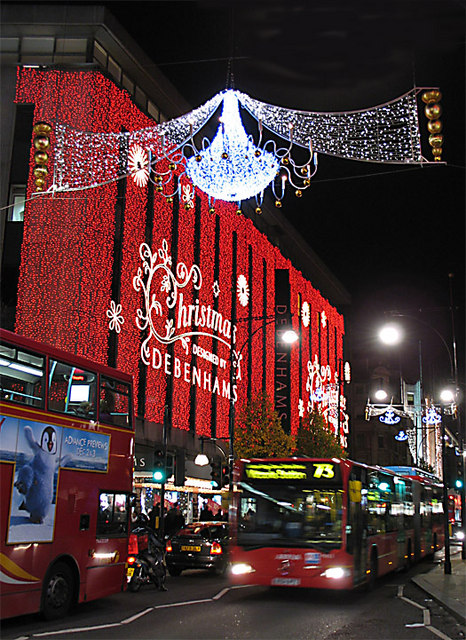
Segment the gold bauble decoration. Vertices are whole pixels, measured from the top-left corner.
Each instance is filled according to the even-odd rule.
[[[309,171],[309,166],[307,165],[301,168],[301,174],[304,175],[308,175]]]
[[[201,155],[196,155],[196,158],[195,158],[198,163],[200,163],[202,159]]]
[[[429,144],[433,147],[441,147],[443,143],[443,135],[441,134],[433,134],[429,136]]]
[[[275,202],[275,206],[278,208],[281,208],[282,206],[282,204],[280,200],[276,200]]]
[[[427,128],[429,132],[434,134],[436,133],[440,133],[442,130],[442,126],[443,128],[442,122],[439,120],[429,120],[427,124]]]
[[[424,92],[421,97],[423,102],[427,104],[430,104],[438,102],[442,99],[442,95],[440,91],[438,90],[432,90],[430,91]]]
[[[45,179],[43,178],[36,178],[35,182],[36,188],[38,191],[43,189],[45,185]]]
[[[36,178],[44,178],[48,175],[48,171],[46,167],[38,165],[34,167],[33,173]]]
[[[163,187],[164,186],[160,185],[156,187],[156,191],[160,193],[163,191]]]
[[[216,214],[215,213],[215,209],[216,208],[212,207],[209,209],[209,213],[212,215]]]
[[[432,153],[435,159],[440,159],[440,157],[442,154],[442,148],[440,147],[435,147],[433,148],[432,149]]]
[[[176,164],[172,163],[169,164],[169,169],[170,171],[174,171],[176,168]]]
[[[255,213],[259,215],[262,214],[262,209],[260,207],[256,207],[255,212]]]
[[[36,164],[39,165],[43,165],[47,164],[49,157],[47,153],[42,151],[36,151],[34,155],[34,159]]]
[[[242,215],[242,211],[239,207],[236,212],[236,213],[238,216]]]
[[[309,178],[308,178],[303,181],[303,182],[305,186],[309,186],[311,181],[310,180]]]
[[[302,191],[299,189],[298,188],[295,192],[296,197],[300,198],[301,196],[302,198]]]
[[[169,196],[171,197],[167,197],[166,200],[166,202],[170,204],[173,203],[173,197]]]
[[[38,150],[43,151],[47,149],[48,149],[50,142],[48,137],[42,135],[35,138],[34,139],[34,147]]]
[[[439,118],[442,112],[442,107],[438,104],[428,104],[425,108],[425,113],[426,117],[430,120],[435,120]]]
[[[228,154],[227,152],[223,152],[221,155],[222,159],[228,159]]]
[[[289,163],[289,159],[286,155],[285,157],[283,157],[281,161],[283,165],[288,165]]]
[[[47,135],[51,132],[52,128],[48,123],[42,122],[40,122],[35,124],[33,128],[33,132],[36,134],[43,134]]]
[[[256,157],[260,157],[261,155],[261,151],[258,149],[255,150],[255,155]]]

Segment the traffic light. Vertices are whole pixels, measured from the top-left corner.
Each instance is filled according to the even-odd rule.
[[[459,490],[463,488],[463,481],[464,483],[463,475],[463,471],[464,459],[461,452],[456,455],[456,471],[454,483],[454,488]]]
[[[222,469],[220,464],[214,460],[211,463],[211,484],[213,488],[221,488],[222,484]]]
[[[175,472],[174,470],[175,478],[175,486],[184,486],[186,480],[185,473],[185,451],[178,451],[175,458]]]
[[[170,477],[174,475],[175,463],[175,458],[174,454],[167,452],[166,465],[166,479],[168,480]]]
[[[154,481],[161,484],[165,483],[167,477],[165,465],[165,456],[164,451],[160,449],[156,449],[154,453],[154,464],[153,477]]]
[[[221,486],[223,487],[229,485],[230,481],[230,468],[228,464],[229,463],[226,463],[222,465],[221,470]]]

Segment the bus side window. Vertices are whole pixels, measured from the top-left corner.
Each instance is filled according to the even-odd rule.
[[[125,493],[119,493],[108,491],[102,491],[99,495],[99,500],[97,520],[97,527],[96,532],[97,536],[104,535],[125,536],[128,530],[129,496]]]
[[[100,378],[99,401],[99,421],[104,423],[127,428],[132,428],[132,418],[130,409],[131,405],[130,389],[129,385],[123,382],[101,375]]]
[[[0,344],[0,365],[1,399],[42,409],[44,405],[45,358],[35,354],[27,352],[19,348],[5,344]]]
[[[83,370],[69,364],[50,359],[49,364],[49,383],[48,406],[49,410],[75,415],[85,419],[91,420],[96,418],[96,374],[92,372]]]

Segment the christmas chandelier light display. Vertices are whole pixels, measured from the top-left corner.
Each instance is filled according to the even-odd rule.
[[[271,187],[277,207],[281,207],[287,184],[301,197],[317,170],[317,156],[321,153],[342,158],[377,163],[402,164],[420,164],[431,163],[422,155],[418,113],[418,94],[422,91],[430,143],[435,162],[440,161],[442,148],[440,90],[414,88],[403,96],[379,106],[359,111],[322,113],[293,110],[260,102],[241,92],[229,89],[218,94],[200,107],[178,118],[141,130],[117,133],[96,133],[80,131],[61,124],[56,125],[55,136],[53,183],[47,190],[43,185],[37,192],[48,193],[74,191],[93,188],[130,176],[139,187],[145,188],[150,180],[156,185],[156,191],[164,195],[170,203],[177,194],[193,193],[193,185],[208,195],[212,212],[216,200],[236,202],[240,213],[241,201],[256,198],[256,212],[260,214],[265,189]],[[212,140],[204,136],[200,144],[195,139],[221,105],[222,109],[219,126]],[[257,132],[253,135],[248,134],[241,119],[240,106],[257,121]],[[264,136],[265,129],[275,135],[282,143]],[[191,198],[184,198],[186,208],[193,206]],[[295,157],[299,147],[301,151],[299,162]]]

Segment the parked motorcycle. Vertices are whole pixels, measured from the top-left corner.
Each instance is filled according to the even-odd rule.
[[[165,583],[166,569],[164,558],[164,546],[158,539],[154,531],[148,527],[144,526],[138,528],[133,531],[130,537],[129,553],[127,561],[127,586],[129,591],[138,592],[143,584],[154,584],[160,591],[166,591]]]

